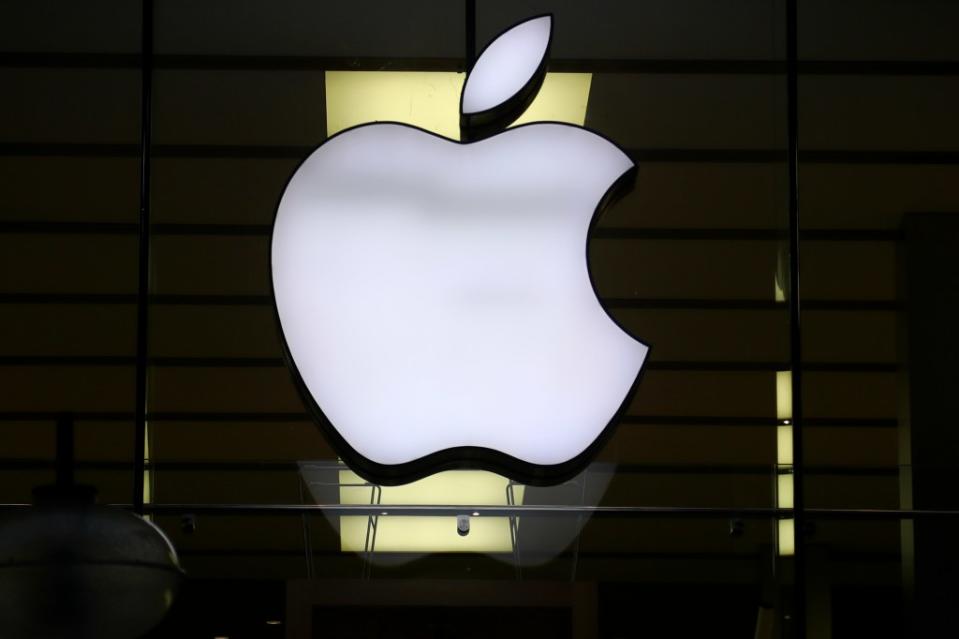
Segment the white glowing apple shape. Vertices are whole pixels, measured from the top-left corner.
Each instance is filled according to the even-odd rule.
[[[616,181],[635,168],[629,157],[605,138],[579,127],[557,123],[528,124],[465,145],[398,123],[376,123],[348,129],[325,142],[300,165],[282,195],[274,225],[271,260],[275,301],[288,354],[310,398],[350,449],[375,466],[398,466],[447,450],[447,467],[459,449],[465,461],[482,466],[482,450],[539,467],[555,467],[581,456],[600,436],[624,402],[646,358],[648,347],[625,333],[606,313],[593,290],[586,257],[587,234],[598,205]]]

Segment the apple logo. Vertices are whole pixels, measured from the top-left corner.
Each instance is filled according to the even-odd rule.
[[[338,453],[360,475],[379,484],[402,484],[445,469],[469,467],[494,471],[524,483],[546,485],[563,481],[582,471],[608,435],[637,383],[649,347],[631,336],[610,317],[596,295],[588,266],[587,237],[599,214],[615,195],[632,184],[637,167],[614,143],[589,130],[564,123],[540,122],[505,128],[526,110],[544,80],[553,18],[547,15],[521,22],[491,41],[468,74],[461,97],[462,143],[401,123],[375,122],[347,129],[326,140],[299,165],[286,186],[276,211],[271,246],[273,295],[289,367],[305,400]]]

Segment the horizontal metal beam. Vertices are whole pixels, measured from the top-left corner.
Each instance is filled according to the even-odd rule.
[[[495,506],[483,505],[385,505],[373,506],[361,504],[185,504],[153,504],[144,504],[144,513],[157,516],[185,514],[248,515],[289,515],[322,514],[337,516],[454,516],[465,514],[479,513],[478,517],[560,517],[570,515],[590,516],[600,518],[664,517],[675,518],[728,518],[759,519],[789,517],[792,513],[791,509],[765,508],[674,507],[608,506],[550,505]],[[22,507],[28,504],[0,504],[0,509]],[[129,504],[110,504],[120,508],[129,508]]]
[[[325,460],[326,464],[307,461],[198,461],[153,460],[146,462],[145,469],[163,472],[300,472],[309,466],[339,470],[347,468],[333,460]],[[773,464],[650,464],[628,463],[606,464],[599,462],[596,472],[613,472],[618,475],[754,475],[770,477],[775,475],[778,467]],[[900,469],[896,466],[863,466],[813,465],[807,467],[807,475],[873,477],[898,477]],[[57,461],[51,459],[36,459],[0,458],[0,471],[54,469]],[[75,462],[76,470],[129,471],[133,468],[132,462],[111,460],[88,460]]]
[[[282,357],[235,357],[183,356],[173,357],[153,356],[146,359],[149,366],[172,368],[286,368],[286,363]],[[644,371],[735,372],[766,372],[789,370],[788,362],[779,361],[654,361],[645,364]],[[137,360],[135,356],[55,355],[17,355],[13,356],[0,356],[0,366],[134,366]],[[838,362],[805,362],[802,367],[805,371],[822,372],[895,373],[900,368],[897,362]]]
[[[759,310],[786,311],[786,303],[763,299],[622,298],[605,297],[602,300],[606,307],[612,309],[685,310]],[[136,303],[136,295],[130,293],[0,293],[0,304],[78,304],[127,305]],[[151,294],[150,305],[215,306],[272,306],[271,295],[190,294]],[[891,312],[900,310],[902,304],[893,300],[805,300],[805,310],[822,311],[887,311]]]
[[[310,414],[303,412],[214,412],[154,411],[147,414],[150,423],[172,422],[227,423],[231,422],[254,423],[310,423],[314,421]],[[619,420],[621,424],[642,426],[657,425],[724,427],[728,426],[770,428],[781,422],[774,416],[688,415],[625,415]],[[896,428],[898,423],[894,418],[858,417],[824,417],[806,417],[805,425],[811,427],[834,428]],[[70,414],[76,421],[91,422],[129,422],[135,417],[132,411],[74,411]],[[62,415],[62,411],[1,411],[0,422],[54,422]]]
[[[599,519],[655,518],[672,519],[708,519],[712,518],[767,519],[789,518],[795,513],[790,509],[773,508],[624,506],[534,505],[509,506],[469,505],[398,505],[380,506],[341,504],[302,504],[182,503],[154,504],[144,504],[144,514],[159,516],[188,514],[230,516],[301,516],[305,514],[325,514],[333,516],[454,516],[478,512],[478,517],[541,517],[588,516]],[[905,520],[959,520],[959,511],[844,508],[809,508],[804,511],[808,520],[900,521]],[[32,507],[25,503],[0,503],[0,510],[5,510]],[[131,509],[131,504],[109,504],[113,507]]]
[[[160,54],[154,56],[154,69],[166,70],[291,70],[315,71],[332,70],[464,71],[465,60],[461,58],[402,58],[269,55],[265,56],[182,54]],[[785,61],[771,60],[633,59],[589,59],[553,58],[548,70],[559,72],[576,72],[640,74],[773,75],[786,73]],[[799,74],[819,75],[918,76],[959,74],[959,62],[952,60],[897,61],[891,60],[811,60],[798,62]],[[111,69],[139,69],[140,59],[138,54],[116,53],[43,52],[0,52],[0,67]]]
[[[307,506],[295,505],[210,504],[206,505],[175,504],[153,504],[146,510],[155,515],[187,513],[208,514],[299,514],[322,511],[332,515],[401,516],[453,516],[467,512],[479,512],[481,516],[518,516],[553,517],[573,514],[602,518],[736,518],[749,519],[788,518],[793,515],[792,509],[770,508],[691,507],[613,506],[538,506],[534,505],[505,507],[491,506],[405,506],[373,507],[365,505],[348,505],[336,504]],[[808,520],[870,520],[897,521],[913,519],[940,519],[959,520],[959,511],[840,508],[831,509],[808,508],[804,511]]]
[[[808,149],[799,152],[799,162],[810,164],[861,164],[946,165],[959,164],[959,151],[881,150]],[[300,161],[315,149],[317,145],[223,145],[201,144],[156,144],[151,147],[151,156],[157,158],[256,159],[288,159],[292,164]],[[656,148],[652,149],[629,149],[628,154],[637,162],[748,164],[787,163],[786,149],[736,149]],[[0,156],[15,157],[138,157],[139,145],[118,143],[68,143],[2,142],[0,146]]]
[[[711,228],[642,228],[597,226],[590,234],[591,239],[616,240],[630,240],[747,241],[784,241],[788,235],[785,229]],[[138,227],[135,223],[113,222],[83,222],[61,221],[9,220],[0,222],[0,234],[55,235],[137,235]],[[152,225],[152,236],[270,237],[273,226],[265,224],[201,224],[160,223]],[[902,232],[897,229],[809,229],[801,232],[801,238],[806,241],[870,242],[894,242],[902,240]]]

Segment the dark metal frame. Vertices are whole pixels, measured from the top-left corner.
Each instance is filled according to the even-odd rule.
[[[765,507],[755,507],[609,506],[541,506],[537,505],[491,506],[462,505],[456,506],[390,505],[387,516],[460,516],[464,511],[479,512],[481,516],[516,517],[563,517],[573,515],[586,515],[599,518],[719,519],[730,518],[757,520],[770,520],[792,517],[793,509]],[[330,504],[222,503],[153,503],[144,505],[144,513],[156,516],[170,516],[186,514],[201,514],[227,516],[294,516],[324,513],[337,516],[383,516],[383,506]],[[925,510],[850,508],[806,508],[805,513],[809,521],[827,520],[846,521],[959,520],[959,510]],[[0,503],[0,511],[32,507],[27,503]],[[109,504],[119,508],[132,508],[131,503]]]
[[[148,382],[150,258],[150,207],[152,108],[153,20],[153,0],[143,0],[141,7],[141,70],[140,175],[138,238],[138,277],[136,327],[135,411],[136,415],[134,438],[134,469],[132,502],[137,513],[142,513],[144,505],[144,471],[147,429],[147,392]]]
[[[157,69],[222,70],[335,70],[458,71],[463,70],[463,58],[400,58],[297,56],[281,55],[271,56],[199,54],[155,54],[153,66]],[[778,75],[786,72],[785,60],[627,59],[592,59],[584,60],[564,58],[552,60],[550,67],[553,71],[572,72],[665,74]],[[886,75],[939,76],[959,74],[959,60],[804,60],[796,64],[800,75],[845,75],[878,76]],[[115,53],[61,53],[19,51],[15,52],[0,52],[0,67],[124,69],[141,69],[140,54]],[[465,0],[468,8],[466,15],[466,69],[471,65],[471,56],[475,54],[475,0]]]
[[[959,151],[919,151],[884,149],[870,150],[807,149],[798,153],[800,162],[808,164],[857,164],[952,165],[959,164]],[[764,164],[785,164],[783,149],[737,149],[651,148],[625,150],[634,161],[683,163]],[[310,146],[289,145],[153,144],[150,156],[164,158],[241,158],[298,160],[315,148]],[[65,157],[140,157],[141,145],[122,143],[44,143],[0,142],[0,156]]]
[[[800,232],[799,182],[798,40],[798,11],[797,0],[787,0],[785,8],[786,46],[787,144],[789,258],[789,311],[791,391],[793,500],[794,538],[792,605],[792,636],[801,638],[806,636],[806,556],[805,544],[806,518],[804,494],[803,431],[803,377],[801,313],[800,266],[801,237]]]

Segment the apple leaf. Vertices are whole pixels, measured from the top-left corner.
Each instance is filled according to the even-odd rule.
[[[461,128],[464,140],[470,141],[493,135],[517,119],[534,99],[544,79],[552,31],[552,16],[544,15],[529,19],[514,26],[497,37],[484,49],[468,74],[462,93],[460,107]]]

